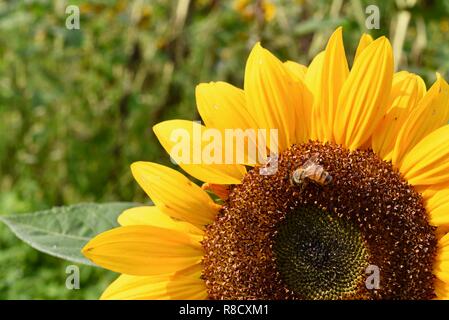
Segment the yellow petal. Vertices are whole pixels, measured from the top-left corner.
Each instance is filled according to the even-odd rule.
[[[200,262],[203,255],[203,251],[199,242],[202,238],[177,231],[158,227],[139,225],[141,226],[131,226],[119,227],[100,234],[94,238],[84,247],[82,251],[84,255],[96,264],[112,271],[133,275],[155,275],[171,273],[187,268]]]
[[[438,279],[447,284],[449,284],[449,234],[445,234],[438,242],[438,250],[435,261],[434,266],[434,273]]]
[[[310,135],[310,139],[316,140],[325,135],[323,131],[322,133],[323,126],[319,125],[324,121],[321,113],[320,103],[321,105],[321,96],[322,74],[325,52],[323,51],[318,54],[315,57],[312,61],[308,69],[306,74],[305,81],[306,85],[311,92],[313,96],[313,105],[311,113]]]
[[[308,138],[308,129],[305,123],[298,122],[306,119],[307,112],[303,111],[306,106],[303,98],[303,94],[306,88],[298,78],[293,78],[290,73],[280,60],[279,60],[267,50],[263,48],[258,42],[252,50],[248,58],[245,70],[244,88],[246,97],[247,107],[249,112],[257,122],[259,128],[266,129],[277,129],[278,133],[279,145],[280,151],[284,150],[296,141],[298,137],[304,141]]]
[[[202,83],[196,87],[196,98],[198,111],[206,126],[212,128],[224,129],[239,128],[243,129],[252,128],[257,129],[257,125],[248,112],[246,108],[245,95],[244,91],[225,82],[212,82],[208,83]]]
[[[203,141],[202,137],[206,127],[194,122],[185,120],[170,120],[159,123],[152,128],[161,144],[174,160],[177,160],[180,167],[192,176],[202,181],[218,184],[239,184],[246,172],[245,166],[237,164],[226,164],[226,154],[225,145],[222,140],[218,141]],[[203,155],[206,145],[216,146],[217,150],[221,150],[221,154],[217,155],[220,161],[205,163]]]
[[[427,202],[431,198],[438,192],[442,190],[449,189],[449,181],[441,184],[439,184],[427,186],[426,185],[422,186],[416,186],[415,189],[422,195],[423,199]]]
[[[436,226],[445,226],[449,225],[449,203],[436,209],[431,212],[430,213],[430,221],[431,225]]]
[[[413,74],[406,72],[400,72],[394,75],[391,93],[390,96],[388,110],[386,114],[382,119],[375,131],[372,137],[372,150],[387,162],[391,160],[393,150],[399,133],[410,113],[416,107],[424,92],[422,88],[425,84],[421,78]]]
[[[304,80],[307,72],[307,67],[301,64],[291,61],[287,61],[283,63],[286,68],[290,73],[290,74],[298,80]]]
[[[156,276],[140,276],[122,275],[110,285],[100,297],[104,300],[203,300],[207,299],[207,291],[203,280],[190,277]]]
[[[315,124],[323,128],[317,130],[318,133],[322,133],[316,137],[323,142],[329,141],[334,142],[333,134],[334,120],[335,118],[339,95],[346,79],[348,77],[349,71],[343,43],[342,33],[342,29],[340,26],[331,36],[325,50],[321,77],[320,96],[319,103],[313,107],[320,109],[315,111],[320,115],[319,120]]]
[[[200,279],[202,265],[199,264],[182,271],[170,274],[157,275],[153,276],[136,276],[121,274],[103,293],[100,299],[117,300],[163,300],[176,299],[180,300],[191,299],[207,299],[207,293],[204,281]]]
[[[325,50],[316,55],[310,64],[307,70],[305,77],[305,81],[306,85],[316,99],[320,96],[322,79],[321,81],[323,65],[325,56]]]
[[[359,58],[356,60],[347,80],[344,84],[339,97],[334,129],[334,135],[336,142],[352,150],[364,145],[369,139],[387,110],[393,74],[393,57],[391,45],[385,37],[381,37],[373,42],[361,53]]]
[[[241,132],[242,136],[241,146],[239,146],[239,138],[233,136],[233,142],[232,147],[225,147],[226,153],[233,148],[233,154],[237,155],[239,148],[243,149],[244,158],[239,164],[256,165],[262,157],[257,158],[257,125],[252,117],[246,108],[245,96],[244,91],[224,82],[212,82],[198,85],[196,89],[196,99],[199,113],[207,128],[219,128],[223,138],[226,139],[227,133],[231,129],[235,129],[239,130],[234,133]],[[254,135],[243,132],[248,129],[253,130]],[[250,151],[249,153],[251,143],[255,150],[252,155]],[[236,159],[235,163],[239,162]]]
[[[189,223],[173,219],[159,209],[155,206],[144,206],[127,209],[118,217],[118,222],[121,226],[140,225],[148,225],[163,228],[199,235],[203,235],[204,233],[201,229]]]
[[[449,247],[449,233],[445,235],[439,240],[439,247],[443,248],[445,247]]]
[[[426,209],[429,214],[430,218],[430,223],[435,226],[442,226],[449,225],[449,189],[445,189],[435,193],[431,198],[426,201]]]
[[[439,75],[437,80],[419,102],[418,106],[412,111],[398,134],[392,159],[394,164],[399,167],[406,153],[409,151],[427,135],[436,129],[446,124],[449,120],[449,85]]]
[[[449,272],[445,271],[440,271],[441,269],[448,270],[449,270],[449,265],[448,261],[443,263],[436,264],[438,265],[438,268],[434,273],[437,277],[439,279],[446,283],[449,283]]]
[[[365,49],[373,42],[373,37],[368,34],[364,33],[361,37],[357,48],[354,61],[358,59],[360,56],[361,52]]]
[[[300,88],[301,94],[302,104],[296,108],[295,113],[295,143],[299,143],[304,142],[310,140],[311,134],[312,113],[313,105],[314,98],[312,92],[308,88],[303,80],[296,80],[296,85]]]
[[[435,257],[435,261],[440,262],[445,262],[449,261],[449,250],[440,250],[442,249],[438,250],[437,256]]]
[[[148,162],[136,162],[131,165],[132,173],[135,179],[152,200],[158,209],[172,217],[188,222],[197,226],[203,226],[213,221],[218,210],[217,206],[204,190],[193,183],[178,171],[159,164]]]
[[[449,178],[449,124],[434,131],[423,139],[406,155],[400,168],[401,171],[410,184],[415,185],[430,185],[448,182]]]
[[[439,240],[445,236],[449,231],[449,225],[443,225],[445,226],[440,226],[436,228],[435,235],[438,240]]]
[[[435,292],[437,296],[437,299],[448,300],[449,298],[449,284],[446,283],[436,278],[434,286],[435,288]]]
[[[438,191],[431,197],[426,201],[426,209],[430,212],[444,205],[449,204],[449,188],[445,189],[443,189],[439,191]]]

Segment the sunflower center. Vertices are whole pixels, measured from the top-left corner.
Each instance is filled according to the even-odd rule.
[[[280,154],[276,174],[261,176],[257,167],[247,173],[241,184],[234,187],[215,221],[207,227],[203,245],[205,251],[203,275],[210,299],[430,299],[434,297],[433,276],[432,270],[434,262],[437,242],[434,228],[429,225],[422,198],[401,176],[390,164],[380,159],[370,150],[349,151],[337,145],[311,142],[293,146]],[[366,285],[369,275],[366,270],[370,264],[379,270],[380,286],[370,287]],[[304,167],[313,157],[319,167],[304,173]],[[333,179],[325,179],[327,173]]]
[[[281,276],[289,288],[308,299],[334,299],[355,293],[360,282],[363,268],[367,266],[367,252],[360,232],[356,226],[349,221],[333,217],[328,213],[311,205],[298,208],[289,214],[278,226],[278,232],[275,237],[273,249],[276,260],[277,267]]]

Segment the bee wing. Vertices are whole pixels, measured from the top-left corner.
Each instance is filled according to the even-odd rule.
[[[306,177],[310,177],[314,175],[317,167],[315,163],[311,162],[311,164],[309,166],[305,167],[303,167],[303,176]]]
[[[313,165],[317,165],[318,159],[319,154],[318,153],[314,153],[302,166],[302,167],[305,171],[306,169],[312,167]]]
[[[314,155],[313,153],[309,159],[311,161],[314,163],[318,163],[319,153],[314,153]]]

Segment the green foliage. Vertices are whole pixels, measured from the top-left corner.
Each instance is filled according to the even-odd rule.
[[[80,269],[80,290],[68,290],[65,286],[66,276],[66,267],[74,263],[61,260],[39,252],[17,239],[8,229],[5,225],[0,223],[0,299],[97,299],[106,286],[118,276],[113,273],[99,268],[82,265],[78,265]]]
[[[198,82],[223,80],[242,87],[245,62],[251,46],[258,40],[281,58],[306,63],[325,46],[328,37],[336,26],[343,25],[347,54],[351,61],[360,35],[364,31],[365,6],[376,3],[381,11],[381,29],[371,31],[373,36],[388,35],[392,40],[399,31],[405,34],[405,41],[396,48],[401,53],[400,68],[418,72],[430,84],[435,78],[434,71],[440,71],[447,79],[449,75],[449,8],[446,0],[418,1],[412,6],[403,5],[404,1],[272,0],[277,12],[270,21],[253,1],[243,9],[235,9],[237,1],[200,0],[192,1],[137,0],[131,1],[70,1],[81,8],[81,30],[65,29],[65,8],[69,1],[29,0],[31,1],[0,1],[0,215],[27,212],[82,202],[131,201],[146,201],[145,196],[131,177],[129,166],[135,160],[155,161],[171,165],[169,160],[152,133],[151,126],[160,121],[172,118],[197,119],[193,90]],[[81,290],[69,291],[64,287],[66,262],[39,253],[17,240],[4,225],[0,225],[0,299],[49,298],[96,298],[115,275],[109,272],[85,266],[81,270]],[[400,12],[409,12],[410,20],[405,24]]]
[[[118,227],[117,217],[124,211],[138,204],[128,203],[113,202],[115,203],[97,204],[80,204],[62,207],[57,207],[47,210],[26,214],[20,214],[4,216],[0,216],[0,221],[6,224],[17,237],[34,248],[40,251],[73,262],[95,266],[93,263],[82,255],[81,251],[88,241],[102,232]]]

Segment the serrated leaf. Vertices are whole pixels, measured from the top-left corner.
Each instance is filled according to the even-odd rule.
[[[115,203],[96,204],[90,203],[61,207],[56,207],[48,210],[31,213],[4,216],[0,216],[0,221],[4,222],[16,236],[34,248],[50,255],[77,263],[91,265],[95,265],[81,254],[81,249],[91,238],[100,233],[107,230],[118,226],[117,219],[120,213],[129,208],[136,206],[136,203],[113,202]]]

